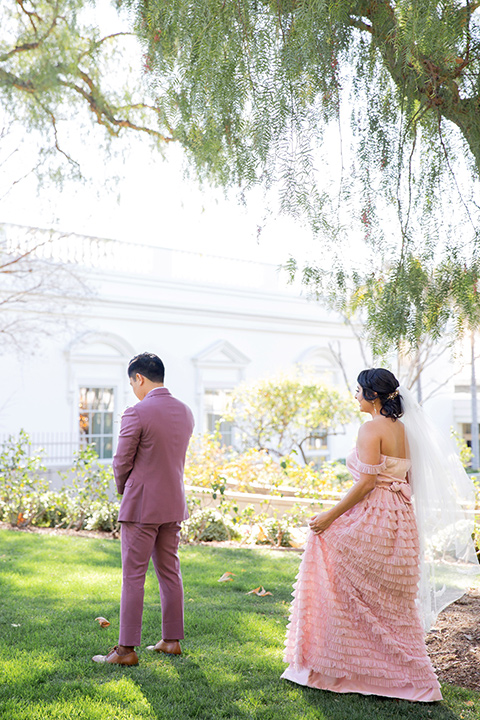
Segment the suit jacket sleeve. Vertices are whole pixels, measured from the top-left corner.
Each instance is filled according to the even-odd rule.
[[[113,468],[116,485],[119,494],[123,495],[125,484],[133,468],[134,463],[141,435],[141,427],[137,412],[134,407],[126,409],[123,413],[117,448],[113,461]]]

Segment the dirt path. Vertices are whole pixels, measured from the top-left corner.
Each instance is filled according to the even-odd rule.
[[[435,627],[427,636],[427,648],[436,672],[441,682],[452,684],[480,691],[480,589],[470,591],[459,600],[445,609],[438,617]]]

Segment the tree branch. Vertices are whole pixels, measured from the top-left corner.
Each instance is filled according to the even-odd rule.
[[[433,109],[458,126],[467,141],[476,161],[477,170],[480,175],[480,146],[478,139],[480,132],[480,99],[478,95],[465,99],[460,99],[458,86],[455,79],[460,76],[469,63],[468,56],[454,67],[442,67],[420,54],[413,45],[410,50],[415,61],[406,63],[396,47],[397,24],[394,11],[388,0],[370,0],[360,4],[363,10],[357,14],[369,16],[372,30],[370,34],[375,45],[387,67],[393,80],[401,92],[405,92],[405,86],[409,86],[422,106]],[[469,9],[469,17],[480,4],[475,2]],[[460,10],[467,11],[467,7]]]
[[[365,31],[371,34],[373,34],[373,29],[371,25],[361,20],[354,18],[349,18],[348,23],[350,25],[362,31]]]
[[[38,31],[33,20],[34,17],[39,23],[43,22],[42,18],[35,12],[28,11],[25,7],[23,0],[16,0],[16,4],[20,7],[21,11],[26,15],[35,33]]]
[[[0,56],[0,62],[4,62],[16,54],[22,52],[26,52],[32,50],[38,49],[42,44],[48,37],[56,26],[57,20],[57,16],[55,15],[48,30],[40,37],[35,42],[25,43],[16,46],[10,51],[4,55]],[[37,31],[34,27],[34,34],[37,35]]]
[[[105,127],[110,134],[116,136],[121,128],[127,128],[145,133],[155,137],[166,143],[174,142],[176,138],[167,136],[153,128],[138,124],[133,122],[127,118],[119,119],[115,117],[115,113],[118,109],[111,106],[103,95],[90,76],[85,72],[79,69],[78,74],[79,78],[86,84],[90,91],[89,92],[77,84],[59,79],[59,84],[72,90],[83,97],[87,102],[90,109],[97,119],[97,123]],[[60,72],[67,69],[58,66]],[[139,108],[141,105],[131,106]],[[143,105],[146,108],[150,106]],[[158,110],[152,109],[158,113]]]
[[[13,271],[4,269],[17,264],[21,262],[26,258],[32,255],[39,248],[46,245],[49,241],[48,240],[36,244],[36,245],[19,255],[18,255],[11,260],[7,262],[3,262],[0,265],[0,273],[9,273],[16,272],[16,270]]]
[[[37,101],[40,106],[49,117],[50,119],[54,134],[55,142],[55,146],[56,150],[64,156],[67,160],[69,162],[78,168],[80,168],[79,163],[75,160],[66,152],[60,147],[58,140],[58,136],[57,125],[55,116],[51,110],[47,107],[37,98]]]

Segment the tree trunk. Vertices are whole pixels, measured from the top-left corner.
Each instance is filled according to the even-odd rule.
[[[421,373],[419,373],[417,379],[416,383],[417,401],[419,405],[422,405],[423,397],[422,385],[421,380]]]
[[[471,340],[471,441],[472,459],[471,464],[474,471],[479,470],[479,428],[478,421],[477,398],[477,390],[475,362],[475,333],[472,329]]]
[[[436,64],[433,58],[423,57],[412,44],[411,51],[416,63],[406,62],[403,53],[399,53],[396,43],[397,31],[397,21],[391,0],[360,0],[351,8],[360,15],[362,19],[350,16],[350,23],[364,31],[368,31],[392,78],[402,93],[417,100],[423,108],[428,109],[439,118],[444,118],[458,126],[474,157],[477,174],[480,174],[480,96],[474,90],[471,97],[460,98],[458,83],[469,70],[468,52],[463,59],[463,64],[450,68],[446,62]],[[472,3],[464,8],[459,9],[460,20],[465,23],[478,7],[478,2]],[[363,18],[369,18],[366,23]]]

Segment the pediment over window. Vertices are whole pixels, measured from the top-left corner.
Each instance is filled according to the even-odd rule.
[[[192,358],[194,364],[200,367],[220,367],[243,368],[251,362],[249,358],[236,348],[229,342],[225,340],[219,340],[206,348]]]
[[[339,377],[338,378],[339,365],[335,356],[328,347],[314,346],[305,350],[299,357],[297,361],[298,366],[308,373],[312,373],[317,377],[319,381],[331,384],[337,384]]]
[[[305,350],[299,357],[297,362],[302,365],[311,367],[313,369],[317,369],[321,370],[328,369],[338,369],[338,364],[332,352],[327,348],[319,346],[314,346]]]
[[[197,392],[201,395],[206,388],[227,390],[231,389],[244,380],[246,366],[251,362],[248,357],[226,340],[219,340],[198,353],[192,359],[196,369],[196,380]]]
[[[65,353],[69,360],[78,360],[100,358],[107,360],[124,362],[130,359],[135,354],[133,349],[130,344],[121,337],[112,333],[108,333],[86,332],[74,339],[66,348]]]

